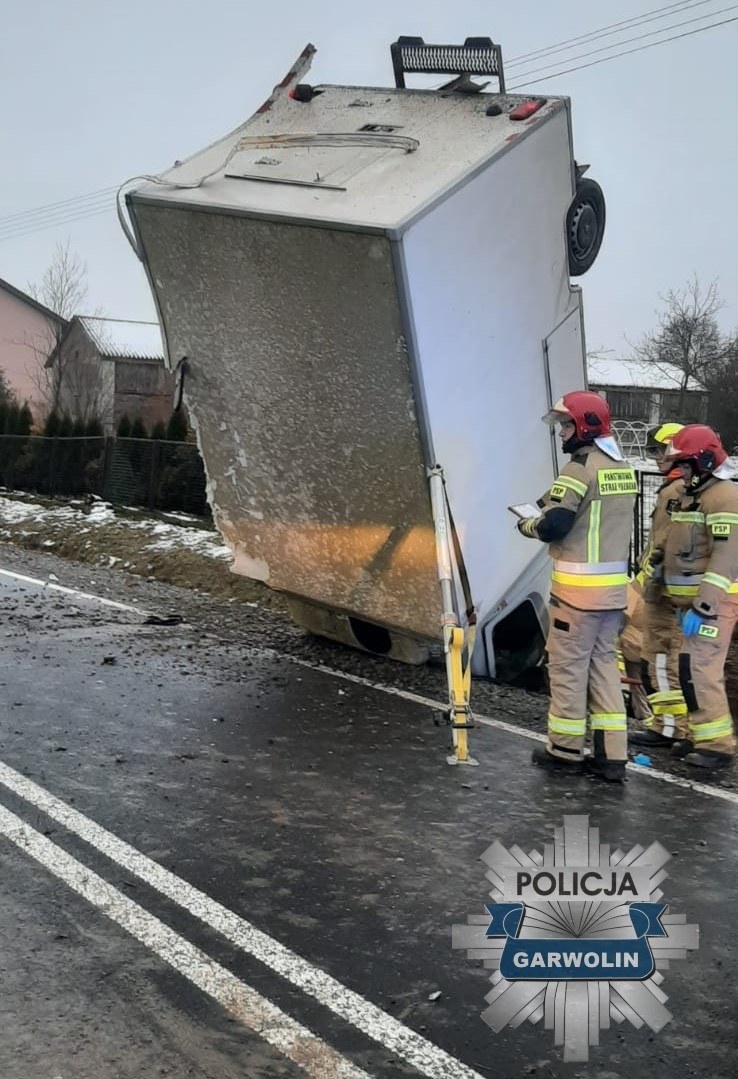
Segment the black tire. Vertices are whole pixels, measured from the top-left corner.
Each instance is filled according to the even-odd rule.
[[[599,252],[605,231],[606,212],[604,196],[599,184],[587,177],[578,181],[575,196],[568,210],[566,220],[566,230],[569,270],[571,277],[581,276],[591,268]]]

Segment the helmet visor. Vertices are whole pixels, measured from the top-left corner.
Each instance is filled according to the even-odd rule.
[[[547,413],[541,417],[542,421],[550,426],[554,426],[560,423],[573,423],[574,419],[565,406],[563,398],[559,398],[552,406]]]
[[[646,451],[646,455],[650,457],[663,459],[667,453],[673,439],[678,432],[682,430],[683,425],[675,422],[666,422],[649,429],[647,436]]]
[[[649,440],[646,445],[645,449],[645,453],[647,457],[658,460],[664,460],[670,447],[670,443],[663,443],[653,440]]]

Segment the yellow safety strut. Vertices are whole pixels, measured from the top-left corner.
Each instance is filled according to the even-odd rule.
[[[442,623],[449,701],[447,717],[452,732],[453,752],[447,759],[448,764],[478,765],[469,754],[467,732],[475,726],[469,703],[471,686],[471,663],[476,627],[476,618],[468,591],[468,583],[458,540],[455,535],[441,467],[436,466],[428,472],[435,530],[437,563],[443,610]],[[466,633],[460,624],[456,604],[451,537],[456,555],[457,570],[466,596],[468,629]]]

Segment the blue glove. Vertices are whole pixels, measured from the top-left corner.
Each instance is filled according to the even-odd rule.
[[[684,615],[682,621],[682,631],[683,635],[688,637],[697,634],[704,621],[703,617],[694,610],[690,608]]]

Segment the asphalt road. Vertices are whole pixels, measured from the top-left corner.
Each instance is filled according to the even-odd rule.
[[[212,624],[146,625],[141,610],[147,598],[114,606],[0,573],[0,688],[4,704],[0,728],[0,1072],[3,1079],[113,1079],[133,1077],[353,1077],[590,1076],[594,1077],[733,1076],[738,1068],[738,963],[732,906],[738,880],[735,856],[738,796],[730,787],[691,789],[683,782],[632,772],[624,789],[579,779],[574,786],[529,766],[533,734],[500,712],[472,734],[479,768],[448,768],[445,731],[433,725],[433,708],[393,685],[393,664],[374,666],[386,688],[321,668],[313,660],[224,638]],[[480,856],[493,841],[541,851],[565,815],[585,814],[614,851],[659,841],[672,855],[663,889],[670,909],[701,925],[700,949],[669,965],[662,985],[673,1019],[658,1033],[623,1022],[603,1031],[587,1062],[566,1063],[542,1022],[494,1033],[481,1019],[491,971],[451,946],[451,926],[483,912],[490,888]],[[163,611],[168,592],[158,585],[154,599]],[[23,574],[34,577],[31,555],[24,555]],[[48,561],[38,560],[38,576],[48,581]],[[182,607],[182,595],[172,591],[170,607]]]

